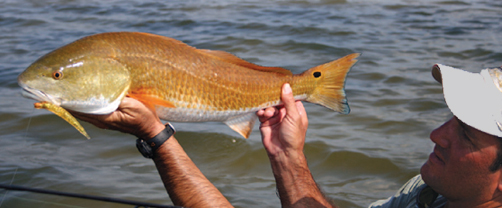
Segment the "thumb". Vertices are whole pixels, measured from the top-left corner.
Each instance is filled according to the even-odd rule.
[[[289,114],[298,114],[298,110],[296,105],[292,90],[289,83],[287,83],[283,85],[281,95],[281,100],[283,103],[286,109],[286,112]]]

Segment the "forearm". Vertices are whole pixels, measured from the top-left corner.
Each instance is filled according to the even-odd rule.
[[[269,156],[271,163],[273,172],[276,179],[277,187],[281,201],[283,207],[337,207],[328,201],[322,193],[315,182],[308,167],[306,159],[302,151],[297,153],[283,153],[273,156]]]
[[[174,204],[187,207],[232,207],[228,201],[200,171],[191,160],[177,141],[173,136],[167,140],[155,151],[154,161],[166,189]],[[110,114],[102,115],[87,114],[75,112],[72,112],[76,117],[93,124],[101,128],[118,130],[119,131],[132,134],[140,138],[153,138],[166,128],[162,123],[156,114],[154,109],[149,108],[139,101],[129,97],[125,97],[117,110]]]
[[[216,188],[201,172],[183,150],[181,146],[173,136],[157,150],[154,161],[166,189],[171,199],[175,205],[187,207],[233,207],[228,201]]]

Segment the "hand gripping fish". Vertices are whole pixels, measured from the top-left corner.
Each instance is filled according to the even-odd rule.
[[[172,38],[152,34],[135,32],[114,32],[88,36],[48,53],[29,66],[18,78],[18,83],[23,89],[23,96],[47,103],[44,109],[52,108],[62,112],[66,109],[89,114],[108,114],[116,110],[125,96],[135,98],[156,111],[160,119],[176,122],[197,122],[216,121],[223,122],[247,139],[256,119],[255,111],[272,106],[280,105],[281,86],[285,83],[290,83],[295,99],[315,103],[345,114],[350,113],[344,90],[345,76],[354,64],[359,54],[351,54],[339,59],[310,69],[300,74],[293,75],[289,70],[277,67],[264,67],[253,64],[224,51],[197,49]],[[72,124],[77,128],[78,122],[73,118]],[[69,113],[64,113],[66,118],[71,117]]]

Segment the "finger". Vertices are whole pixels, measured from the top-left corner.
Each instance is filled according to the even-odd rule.
[[[118,110],[122,111],[124,110],[137,108],[141,106],[142,107],[145,105],[141,102],[133,98],[127,97],[125,97],[121,102],[119,106],[118,105]]]
[[[272,107],[265,109],[264,116],[267,117],[273,117],[277,115],[279,110],[273,107]]]
[[[301,115],[305,113],[306,111],[303,104],[300,100],[296,101],[295,100],[295,104],[299,114]]]
[[[93,115],[87,114],[82,113],[69,110],[70,114],[72,114],[74,117],[84,121],[89,122],[93,120],[95,120],[95,118],[93,118]]]
[[[90,123],[99,128],[106,129],[113,129],[112,125],[111,123],[107,121],[111,117],[113,113],[111,114],[103,115],[87,114],[73,111],[69,111],[73,116],[83,121]]]
[[[284,108],[285,107],[288,114],[292,114],[297,115],[298,113],[298,111],[292,91],[291,87],[290,87],[289,83],[283,84],[281,96],[281,100],[284,104]]]
[[[302,102],[300,101],[296,101],[296,106],[298,110],[298,112],[302,120],[302,122],[304,126],[308,125],[308,119],[306,111]]]
[[[263,127],[268,127],[273,126],[281,122],[282,120],[283,119],[279,116],[274,116],[276,117],[273,117],[267,120],[260,123],[260,128]]]
[[[88,114],[76,113],[72,112],[71,114],[75,116],[77,118],[84,121],[94,124],[98,123],[102,123],[110,116],[108,115],[96,115]]]
[[[276,116],[278,110],[277,109],[273,107],[269,107],[269,108],[259,110],[258,112],[257,110],[257,115],[259,119],[260,122],[263,122],[271,118],[272,117]]]
[[[75,116],[76,117],[83,121],[87,122],[96,126],[99,128],[107,128],[107,126],[102,120],[98,119],[88,116],[79,117]]]
[[[265,109],[261,109],[257,111],[256,114],[259,118],[263,116],[264,116]]]

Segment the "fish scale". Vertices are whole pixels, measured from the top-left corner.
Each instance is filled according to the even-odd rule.
[[[85,37],[51,52],[34,62],[19,76],[18,81],[30,98],[40,101],[50,102],[57,100],[62,108],[90,114],[105,114],[113,112],[126,95],[142,102],[150,108],[154,108],[161,119],[171,121],[194,122],[216,121],[223,122],[247,139],[256,119],[254,112],[262,108],[279,105],[281,86],[285,83],[290,83],[296,99],[318,104],[342,113],[348,113],[349,109],[343,88],[346,75],[360,54],[351,54],[339,59],[310,69],[300,74],[294,75],[288,70],[277,67],[265,67],[253,64],[226,52],[194,48],[174,39],[147,33],[131,32],[115,32],[98,34]],[[62,77],[52,77],[57,71]]]

